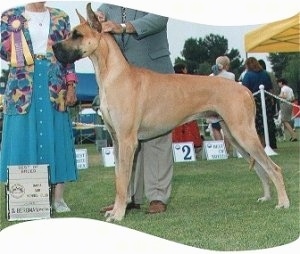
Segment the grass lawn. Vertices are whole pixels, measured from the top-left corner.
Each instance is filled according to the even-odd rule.
[[[274,187],[273,189],[273,198],[269,202],[261,203],[256,202],[257,198],[261,196],[262,190],[260,182],[254,171],[250,171],[245,160],[232,157],[226,160],[210,161],[199,159],[195,162],[181,163],[174,163],[174,173],[172,194],[166,213],[151,215],[146,214],[147,202],[143,205],[141,210],[128,212],[125,219],[117,224],[180,243],[205,249],[228,251],[241,250],[250,250],[274,247],[292,242],[299,238],[299,142],[287,142],[278,142],[278,155],[272,156],[273,160],[282,167],[287,191],[291,202],[291,208],[275,210],[277,199]],[[67,183],[65,198],[72,211],[66,214],[59,214],[53,213],[53,217],[79,217],[95,219],[105,221],[104,215],[99,213],[100,208],[112,203],[115,194],[114,187],[114,169],[103,167],[100,156],[94,144],[79,145],[78,148],[87,148],[89,157],[89,168],[80,170],[78,183]],[[5,217],[5,206],[4,185],[1,184],[1,229],[17,222],[8,222]]]

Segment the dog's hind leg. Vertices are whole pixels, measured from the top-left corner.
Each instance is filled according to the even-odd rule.
[[[284,182],[281,168],[277,165],[265,154],[264,149],[259,149],[261,150],[257,150],[257,154],[253,153],[251,154],[253,158],[254,158],[256,162],[255,166],[258,169],[263,169],[264,171],[272,181],[274,184],[277,191],[278,199],[278,203],[276,207],[277,208],[288,208],[290,204],[286,191]],[[265,197],[259,199],[263,201]],[[260,167],[256,166],[257,163]],[[259,172],[261,171],[257,171],[255,172]]]
[[[240,147],[241,148],[237,147],[242,154],[242,155],[249,154],[249,156],[255,160],[255,168],[256,172],[260,178],[263,183],[263,187],[265,192],[263,197],[259,200],[264,200],[269,198],[270,192],[266,189],[270,188],[266,186],[270,183],[268,183],[268,178],[270,178],[274,184],[277,191],[278,199],[278,203],[276,208],[282,208],[280,207],[288,208],[290,203],[287,195],[282,175],[281,168],[277,165],[268,157],[263,148],[261,144],[255,129],[254,124],[251,126],[245,125],[235,128],[231,126],[227,128],[226,132],[231,133],[232,138],[236,140]],[[246,153],[243,151],[245,149]]]
[[[266,201],[270,199],[271,199],[270,184],[270,179],[268,175],[265,170],[261,167],[261,165],[256,162],[254,162],[254,169],[260,180],[262,184],[263,190],[263,196],[259,198],[258,197],[258,201]],[[250,156],[245,150],[245,149],[241,147],[239,143],[234,139],[229,130],[226,124],[222,121],[220,123],[225,136],[226,136],[228,140],[237,150],[246,161],[248,161],[249,165],[251,165],[253,161],[253,160]]]
[[[116,188],[116,194],[114,206],[113,210],[106,212],[105,216],[107,217],[107,222],[114,221],[120,221],[124,218],[125,214],[128,197],[127,193],[132,170],[133,161],[138,142],[136,136],[137,135],[130,135],[126,136],[118,136],[118,148],[116,152],[117,154],[116,156],[117,160],[115,164],[115,168],[116,182],[115,181]]]

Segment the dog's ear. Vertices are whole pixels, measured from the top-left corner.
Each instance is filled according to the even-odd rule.
[[[76,8],[76,12],[79,18],[81,24],[86,23],[86,21],[84,17],[79,13],[77,9]]]
[[[99,20],[98,19],[97,15],[95,14],[91,7],[91,3],[88,3],[86,7],[87,12],[87,16],[88,22],[92,28],[96,30],[100,33],[102,29],[102,26]]]

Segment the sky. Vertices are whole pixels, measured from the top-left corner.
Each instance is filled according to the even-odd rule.
[[[244,35],[248,32],[260,26],[267,21],[265,14],[263,19],[257,19],[256,22],[244,20],[248,15],[238,15],[237,19],[232,18],[234,8],[229,8],[230,4],[230,1],[228,1],[227,9],[224,9],[220,2],[216,1],[214,8],[219,11],[214,11],[214,13],[204,13],[205,6],[201,5],[202,0],[192,1],[185,0],[184,2],[189,6],[189,1],[191,7],[196,4],[199,9],[199,15],[196,14],[196,18],[192,16],[192,10],[183,5],[179,7],[179,13],[184,13],[188,10],[190,14],[185,20],[179,15],[175,15],[169,14],[168,31],[168,36],[172,63],[174,63],[175,58],[182,57],[181,54],[185,41],[189,38],[203,38],[210,33],[224,36],[228,41],[228,47],[229,51],[234,48],[239,50],[242,59],[246,59],[246,53],[244,47]],[[85,17],[86,12],[85,9],[87,1],[48,1],[46,5],[53,7],[59,8],[67,12],[70,17],[71,26],[73,27],[79,23],[75,10],[75,8]],[[83,59],[76,62],[76,71],[80,73],[89,73],[94,72],[93,67],[89,59]],[[248,56],[253,56],[259,59],[264,59],[267,64],[267,69],[271,72],[271,67],[269,62],[267,59],[267,53],[263,53],[257,54],[249,53]],[[92,8],[97,9],[101,2],[92,2]],[[7,68],[7,64],[1,60],[1,68]],[[126,3],[129,7],[132,5],[131,1],[127,0]],[[173,8],[176,8],[176,3],[179,1],[173,1]],[[276,6],[277,0],[273,0],[273,4]],[[257,0],[252,0],[253,5]],[[243,3],[247,3],[248,0],[244,0]],[[119,2],[110,0],[109,2]],[[251,25],[246,25],[248,21]],[[29,2],[23,0],[23,3]],[[18,0],[13,2],[17,4]],[[3,7],[1,3],[1,12]],[[220,13],[220,8],[223,9]],[[165,15],[167,13],[160,13]],[[198,18],[200,21],[196,22]],[[154,11],[159,12],[159,10]]]
[[[177,57],[182,57],[180,52],[183,50],[184,43],[187,39],[192,37],[197,38],[204,37],[210,33],[217,34],[224,36],[228,40],[229,46],[229,51],[231,48],[235,48],[239,50],[242,58],[246,59],[245,52],[243,41],[243,36],[246,32],[250,31],[254,28],[258,27],[258,25],[242,26],[218,26],[204,25],[192,22],[183,21],[178,19],[171,18],[168,23],[168,37],[172,63],[173,63]],[[70,15],[71,26],[74,26],[78,24],[78,18],[75,12],[75,9],[70,8],[70,2],[52,2],[52,1],[47,3],[50,6],[55,6],[64,10]],[[91,64],[87,58],[76,63],[76,70],[79,72],[85,72],[90,70]],[[85,12],[86,2],[81,1],[81,2],[76,3],[76,7],[81,14],[85,17]],[[93,2],[91,7],[95,10],[100,6],[101,2]],[[267,61],[266,56],[268,54],[258,54],[257,56]]]
[[[236,26],[216,26],[199,24],[194,22],[190,22],[184,21],[178,19],[170,18],[168,24],[168,37],[172,63],[173,63],[177,57],[182,57],[180,52],[183,50],[184,43],[187,39],[192,37],[197,38],[204,37],[210,33],[217,34],[224,36],[228,41],[229,45],[229,49],[234,48],[238,49],[243,59],[246,58],[243,39],[244,34],[249,31],[259,26],[260,25]],[[75,12],[75,8],[73,3],[65,2],[62,1],[58,2],[53,1],[49,1],[47,5],[52,6],[65,10],[69,14],[72,27],[78,24],[78,18]],[[79,72],[88,72],[92,66],[88,59],[84,59],[76,63],[76,70]],[[85,12],[86,3],[85,1],[76,2],[76,7],[82,16],[83,15],[85,18],[86,10]],[[100,6],[101,2],[92,2],[92,8],[95,10]],[[266,58],[266,54],[255,54],[260,58],[262,58],[267,61]]]

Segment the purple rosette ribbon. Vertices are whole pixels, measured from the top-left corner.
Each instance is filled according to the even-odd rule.
[[[24,58],[25,58],[27,65],[29,65],[33,64],[33,59],[31,54],[29,48],[22,30],[24,26],[25,18],[22,16],[13,16],[8,19],[8,29],[11,33],[12,31],[11,42],[11,66],[16,67],[21,67],[25,65]]]

